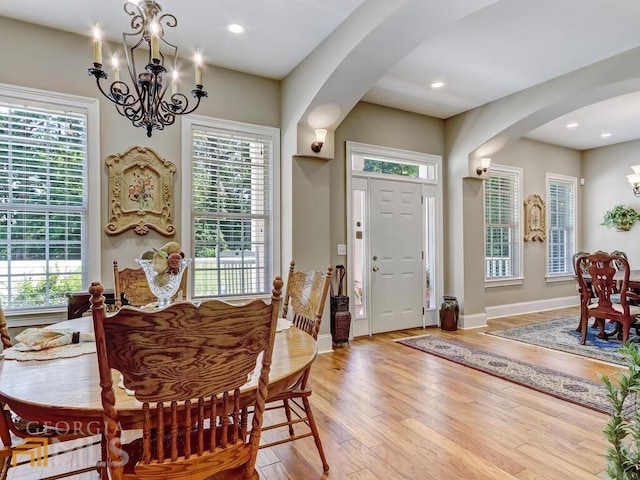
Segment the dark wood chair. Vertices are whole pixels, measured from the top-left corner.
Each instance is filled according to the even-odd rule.
[[[107,464],[111,480],[143,479],[201,480],[209,478],[217,480],[255,480],[259,478],[255,465],[259,444],[276,328],[281,301],[282,280],[278,277],[275,281],[270,304],[258,299],[239,307],[217,300],[206,301],[198,306],[188,302],[176,302],[163,309],[150,312],[127,306],[110,316],[106,315],[102,294],[103,286],[95,281],[90,288],[106,438],[108,449]],[[121,424],[111,369],[121,372],[126,389],[133,390],[145,418],[134,428],[142,428],[141,437],[124,444],[121,436]],[[252,374],[258,375],[258,389],[240,392]],[[251,415],[248,406],[253,406]]]
[[[580,320],[581,332],[581,344],[585,344],[589,317],[595,318],[599,325],[603,336],[605,339],[604,324],[605,319],[619,323],[622,333],[622,342],[626,343],[629,337],[629,331],[640,311],[640,307],[629,304],[631,300],[640,300],[638,295],[629,290],[629,267],[627,259],[621,255],[612,255],[605,252],[599,251],[592,254],[580,256],[576,261],[576,271],[581,293],[581,316]],[[619,299],[615,298],[619,293]]]
[[[120,269],[117,260],[113,260],[113,273],[115,304],[117,309],[123,305],[123,297],[131,306],[143,306],[156,301],[156,297],[149,288],[146,276],[142,268],[126,268]],[[175,298],[182,294],[183,298],[186,298],[186,293],[188,274],[188,268],[186,268],[183,274],[178,292]]]
[[[572,256],[574,271],[577,281],[577,267],[578,269],[577,260],[582,256],[587,255],[590,253],[582,251],[579,251]],[[591,328],[597,328],[602,325],[601,333],[597,334],[600,336],[603,335],[604,329],[604,322],[599,322],[598,320],[594,320],[594,322]],[[591,298],[595,298],[595,295],[591,289],[591,283],[587,279],[586,284],[590,292]],[[576,331],[581,331],[581,323],[580,320],[576,327]],[[582,294],[581,289],[579,282],[578,283],[578,291],[580,295]],[[587,274],[588,277],[588,272],[583,270],[582,274]],[[582,266],[580,268],[584,269],[586,267]]]
[[[626,253],[622,251],[616,250],[615,250],[611,252],[611,255],[616,255],[621,256],[628,260],[628,257]],[[624,267],[624,265],[620,262],[615,261],[617,262],[615,262],[617,270],[622,270]]]
[[[290,317],[294,326],[303,330],[317,340],[317,338],[331,281],[333,266],[329,265],[324,276],[320,271],[312,270],[307,272],[295,271],[295,261],[291,261],[289,270],[283,307],[283,314],[285,318]],[[329,468],[309,400],[312,390],[308,384],[310,372],[309,366],[293,384],[278,394],[268,398],[267,410],[274,410],[283,409],[286,420],[281,422],[263,426],[263,432],[288,426],[289,437],[261,444],[260,448],[266,448],[304,438],[313,436],[323,467],[324,472],[328,472]],[[297,434],[294,430],[294,425],[305,426],[304,431]]]

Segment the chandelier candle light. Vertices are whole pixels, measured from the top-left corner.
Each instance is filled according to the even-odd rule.
[[[176,115],[188,114],[196,110],[202,98],[209,96],[202,86],[202,57],[198,51],[195,57],[195,87],[190,93],[196,101],[194,105],[190,105],[187,96],[178,92],[178,60],[177,47],[164,39],[164,27],[177,27],[177,19],[172,14],[162,14],[162,7],[154,0],[138,0],[138,2],[126,1],[123,10],[132,17],[130,23],[133,30],[129,33],[123,32],[123,42],[126,64],[131,80],[132,88],[125,81],[121,81],[119,60],[116,53],[111,57],[113,81],[106,92],[101,81],[109,79],[107,73],[103,70],[102,45],[101,33],[98,24],[94,29],[93,52],[93,67],[87,70],[89,75],[95,77],[98,88],[107,99],[114,103],[118,112],[130,120],[134,126],[146,128],[147,136],[151,138],[153,129],[161,130],[174,123]],[[165,60],[172,65],[171,81],[164,82],[166,71]],[[139,72],[136,67],[136,56],[141,63],[147,63],[143,70]],[[147,50],[142,52],[142,46],[146,46]],[[165,51],[160,50],[161,44]]]

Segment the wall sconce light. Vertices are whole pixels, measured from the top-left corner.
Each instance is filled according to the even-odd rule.
[[[491,158],[485,157],[480,159],[480,161],[481,165],[476,168],[476,172],[478,176],[479,176],[487,172],[491,162]]]
[[[327,129],[316,129],[315,131],[316,137],[316,141],[315,141],[311,144],[311,148],[313,152],[318,153],[320,152],[325,141],[327,133]]]
[[[634,172],[633,174],[626,175],[627,181],[631,184],[633,188],[633,192],[635,196],[640,196],[640,165],[631,166]]]

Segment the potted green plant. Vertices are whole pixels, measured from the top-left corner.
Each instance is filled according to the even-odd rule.
[[[634,223],[638,220],[640,220],[640,215],[633,207],[626,207],[620,204],[615,206],[610,210],[605,211],[602,225],[611,228],[615,228],[622,231],[626,231],[630,230]]]
[[[614,480],[640,480],[640,410],[637,399],[637,395],[640,390],[640,352],[634,344],[629,342],[618,350],[629,360],[628,370],[618,375],[615,382],[606,376],[600,376],[607,389],[607,396],[612,407],[612,412],[604,430],[604,434],[610,445],[607,452],[607,478]]]

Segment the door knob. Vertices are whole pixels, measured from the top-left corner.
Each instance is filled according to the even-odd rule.
[[[380,269],[379,268],[378,266],[374,266],[372,270],[375,272],[376,272]]]
[[[372,261],[376,261],[378,258],[378,257],[374,255],[372,259],[374,260]]]

